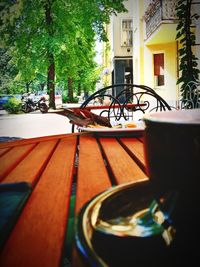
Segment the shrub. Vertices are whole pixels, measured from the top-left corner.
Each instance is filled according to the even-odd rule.
[[[63,103],[67,103],[68,102],[68,98],[66,94],[65,96],[63,93],[62,97],[62,101]]]
[[[78,97],[74,96],[76,97],[73,97],[72,103],[78,103]]]
[[[9,112],[10,113],[15,114],[20,113],[21,109],[21,101],[16,98],[12,97],[14,98],[9,99],[7,103],[5,104],[4,105],[5,110]]]
[[[69,102],[74,103],[78,103],[78,97],[75,96],[75,98],[74,96],[72,101],[69,101],[69,97],[66,95],[62,95],[62,102],[65,103],[71,103]]]

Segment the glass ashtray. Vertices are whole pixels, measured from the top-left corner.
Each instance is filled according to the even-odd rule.
[[[185,260],[182,254],[184,250],[180,244],[180,240],[175,238],[177,235],[177,228],[169,218],[168,214],[160,208],[159,204],[155,199],[152,188],[149,181],[142,181],[116,186],[96,196],[82,208],[76,219],[76,225],[75,234],[76,244],[79,251],[88,265],[89,266],[143,266],[147,265],[154,266],[166,266],[167,263],[170,267],[175,262],[181,263]]]

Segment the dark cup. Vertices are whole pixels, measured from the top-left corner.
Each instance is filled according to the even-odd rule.
[[[145,131],[145,150],[147,169],[150,180],[158,193],[160,192],[161,194],[167,190],[180,190],[196,192],[200,192],[200,167],[200,109],[195,109],[189,110],[172,111],[152,113],[144,117],[144,121],[146,126]]]

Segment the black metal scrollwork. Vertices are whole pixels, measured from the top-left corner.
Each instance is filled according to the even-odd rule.
[[[166,101],[151,88],[147,86],[143,85],[129,84],[115,84],[103,88],[97,91],[88,97],[82,104],[79,108],[84,108],[90,105],[96,105],[98,102],[98,106],[102,106],[102,109],[99,115],[106,117],[109,119],[113,119],[118,122],[120,119],[127,120],[134,119],[136,114],[140,112],[142,117],[143,113],[154,111],[160,111],[171,110],[171,108]],[[109,104],[104,103],[105,99],[109,100]],[[104,109],[105,106],[108,106],[108,108]]]
[[[102,99],[102,104],[105,97],[110,98],[109,108],[101,112],[100,115],[106,114],[106,117],[110,118],[113,117],[117,120],[119,120],[122,118],[126,120],[133,116],[133,112],[139,111],[143,113],[152,111],[156,111],[171,110],[170,106],[168,105],[166,101],[151,88],[147,86],[143,85],[129,84],[116,84],[103,88],[93,94],[82,104],[80,108],[84,108],[93,102],[96,98]],[[135,104],[132,106],[127,104]],[[119,87],[120,91],[117,90]]]

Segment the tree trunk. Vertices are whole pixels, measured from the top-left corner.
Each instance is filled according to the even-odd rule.
[[[79,97],[81,94],[81,84],[79,79],[78,84],[78,93],[77,91]]]
[[[72,78],[68,78],[68,100],[69,102],[73,102],[73,86],[72,88],[73,83]]]
[[[47,74],[47,89],[49,96],[49,107],[55,109],[56,109],[55,102],[55,64],[54,57],[53,53],[49,51],[49,48],[47,52],[49,64]],[[53,21],[51,11],[52,1],[48,0],[45,5],[45,10],[46,20],[47,30],[50,37],[54,36],[53,35],[53,29],[52,25]]]
[[[26,85],[26,92],[29,93],[30,86],[32,82],[31,80],[30,82],[26,82],[25,87]]]
[[[78,73],[79,78],[78,83],[78,90],[77,93],[79,97],[81,94],[81,84],[80,77],[81,75],[79,71]]]
[[[25,84],[26,88],[26,93],[29,93],[29,88],[30,84],[28,82]]]
[[[47,85],[49,96],[49,107],[53,109],[56,109],[55,102],[55,86],[54,81],[55,83],[55,67],[53,54],[50,54],[49,57],[49,64],[47,80]]]

